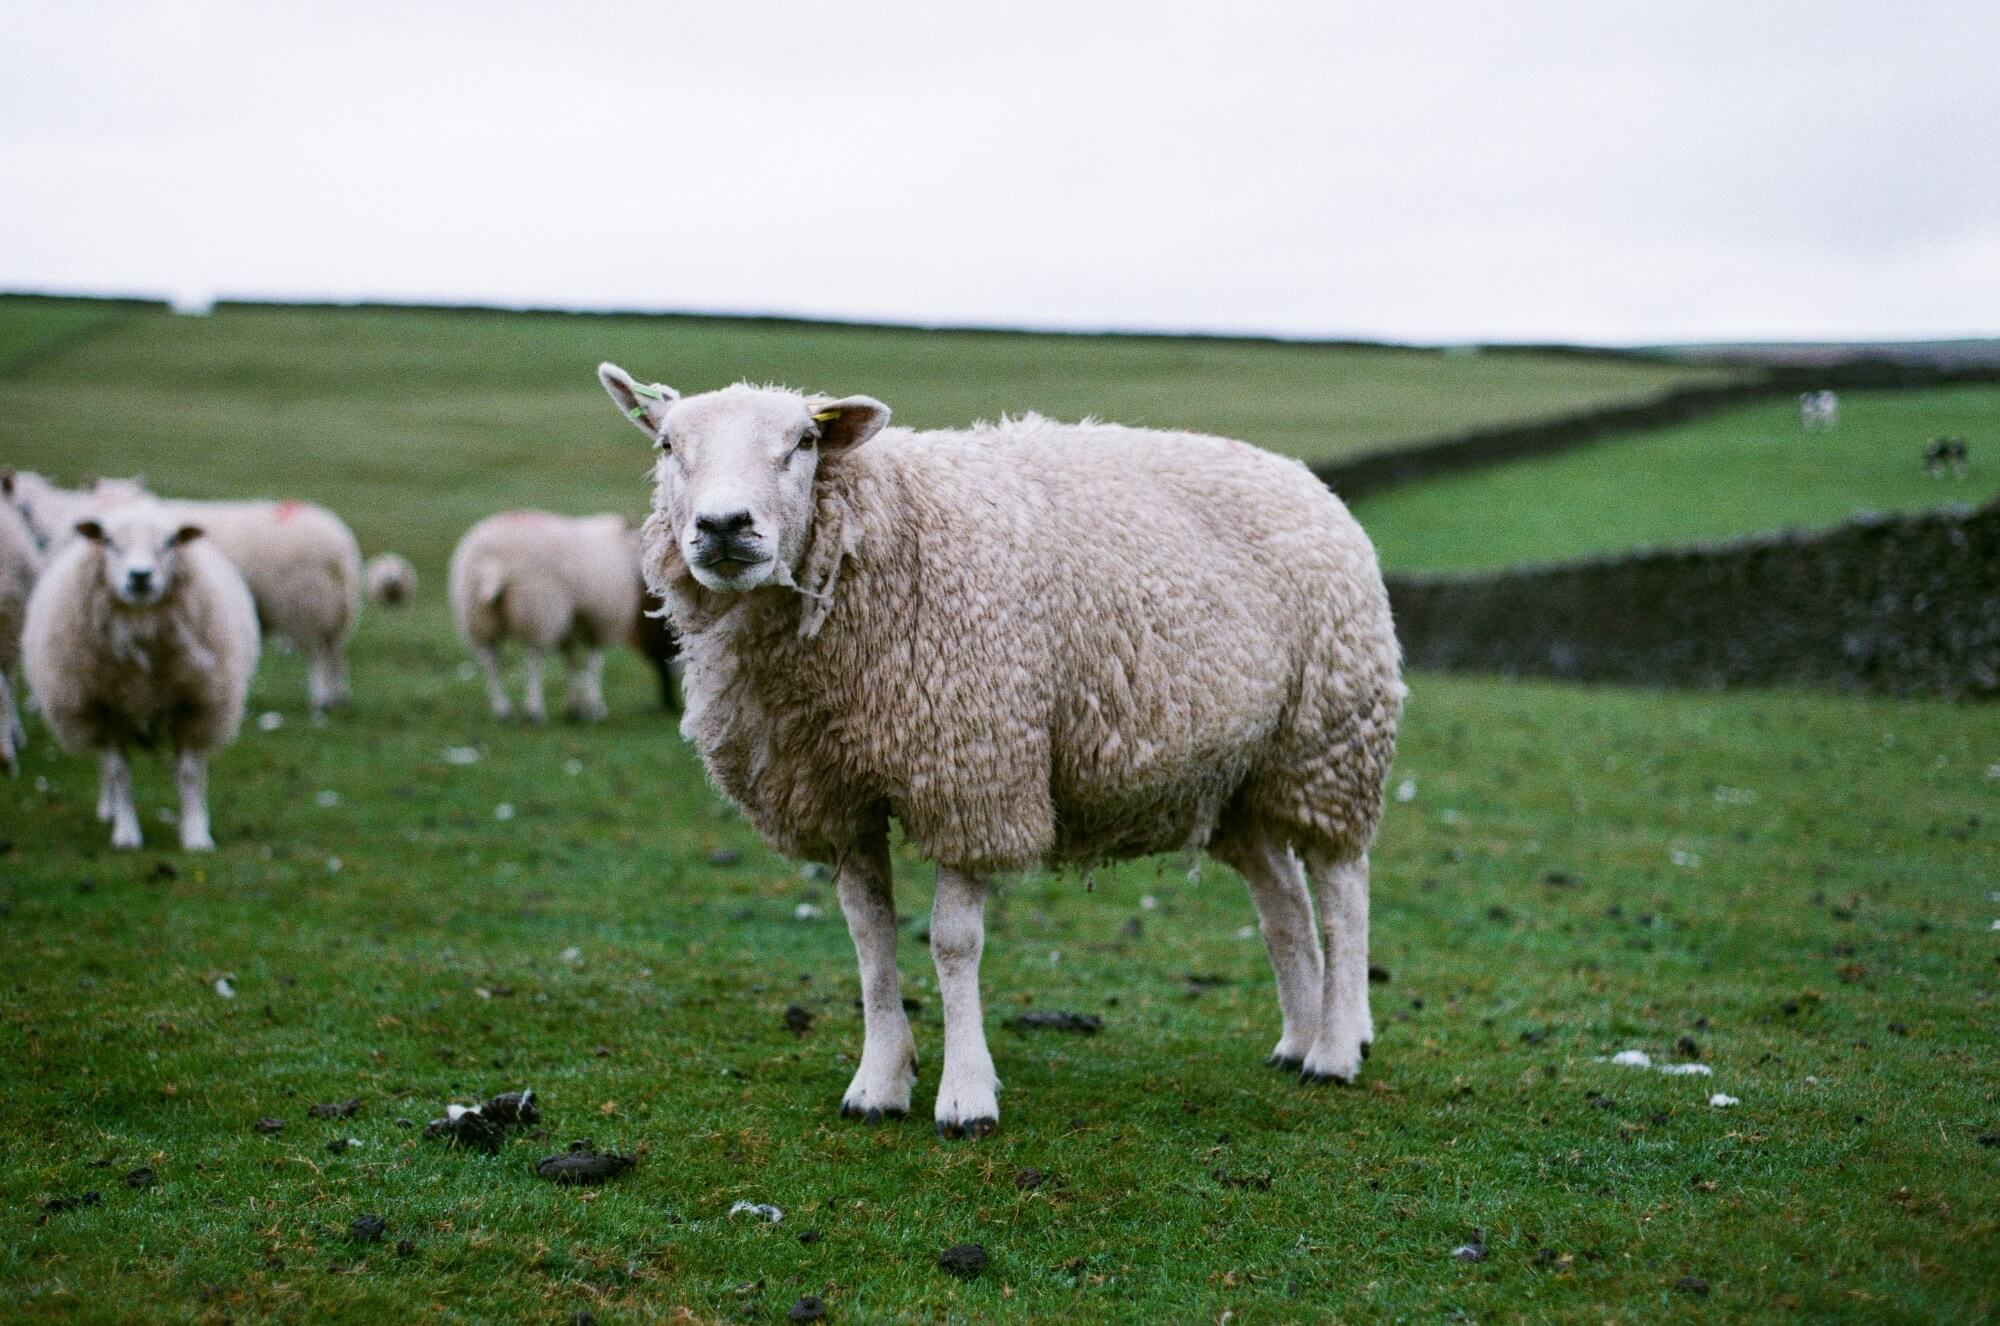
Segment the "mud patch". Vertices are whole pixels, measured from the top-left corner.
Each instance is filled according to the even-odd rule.
[[[968,1243],[953,1246],[943,1251],[938,1258],[938,1266],[947,1273],[956,1277],[969,1280],[976,1277],[986,1269],[989,1258],[982,1245]]]
[[[540,1177],[560,1185],[575,1186],[601,1184],[624,1174],[636,1165],[636,1159],[628,1155],[593,1150],[587,1141],[572,1142],[568,1152],[543,1158],[534,1165],[535,1173]]]
[[[1065,1011],[1032,1011],[1008,1018],[1005,1024],[1009,1029],[1022,1032],[1035,1031],[1055,1031],[1094,1036],[1103,1029],[1103,1019],[1098,1016]]]

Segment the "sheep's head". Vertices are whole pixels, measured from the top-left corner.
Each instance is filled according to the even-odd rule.
[[[175,520],[160,504],[149,501],[135,501],[116,505],[100,515],[77,522],[75,532],[95,544],[102,553],[102,575],[111,593],[122,603],[142,607],[157,604],[171,592],[179,572],[182,546],[202,534],[200,527]]]
[[[889,421],[889,409],[864,395],[831,400],[780,389],[740,385],[685,398],[662,384],[641,385],[614,364],[599,368],[600,380],[625,415],[653,440],[659,453],[654,470],[654,517],[671,534],[691,574],[703,586],[717,592],[743,592],[774,582],[788,585],[809,542],[814,508],[813,485],[824,457],[862,445]]]

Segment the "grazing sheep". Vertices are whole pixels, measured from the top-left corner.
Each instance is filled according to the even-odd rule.
[[[601,687],[605,648],[630,641],[641,603],[635,536],[624,516],[611,514],[572,518],[541,511],[513,511],[492,516],[474,525],[460,541],[449,564],[449,587],[456,623],[484,673],[493,714],[505,720],[512,712],[499,672],[498,646],[507,639],[519,641],[526,651],[523,710],[529,721],[546,722],[543,683],[547,654],[561,649],[568,664],[568,717],[599,722],[607,713]]]
[[[15,697],[13,677],[20,665],[20,649],[26,604],[41,569],[42,557],[30,527],[12,502],[15,476],[11,470],[0,470],[0,492],[7,500],[0,502],[0,763],[10,775],[18,775],[20,754],[27,741]]]
[[[1963,437],[1932,437],[1927,444],[1924,459],[1924,468],[1927,475],[1934,478],[1944,478],[1948,469],[1953,478],[1965,478],[1969,470],[1969,450]]]
[[[315,715],[347,703],[350,692],[344,649],[360,611],[360,555],[353,533],[337,515],[322,507],[298,501],[208,501],[162,499],[179,520],[201,526],[213,546],[235,562],[254,598],[262,631],[290,641],[307,655],[309,703]],[[140,482],[124,479],[100,480],[87,489],[71,491],[57,488],[38,476],[22,474],[18,479],[34,481],[26,497],[16,499],[50,552],[70,541],[77,520],[123,503],[155,497]]]
[[[369,599],[382,606],[402,606],[414,597],[417,581],[415,569],[407,559],[396,553],[382,553],[369,559],[363,566]]]
[[[1831,390],[1801,393],[1798,399],[1798,414],[1801,427],[1807,431],[1833,430],[1839,426],[1839,404],[1837,394]]]
[[[662,707],[669,712],[677,712],[681,707],[679,683],[679,645],[671,625],[664,616],[663,602],[647,589],[642,595],[639,615],[635,622],[633,640],[634,648],[652,664],[658,674]]]
[[[1089,863],[1204,848],[1246,878],[1275,971],[1283,1029],[1272,1059],[1315,1080],[1353,1080],[1373,1036],[1367,989],[1368,849],[1377,827],[1404,691],[1386,594],[1371,544],[1340,501],[1297,463],[1224,438],[1022,418],[950,433],[887,429],[888,408],[866,396],[832,400],[743,385],[685,399],[605,364],[599,377],[621,410],[655,441],[654,510],[643,528],[643,567],[682,638],[687,734],[720,787],[781,852],[835,864],[838,894],[859,954],[866,1029],[861,1061],[841,1109],[871,1119],[908,1110],[916,1055],[898,984],[888,821],[940,867],[930,933],[945,1021],[944,1060],[934,1117],[943,1136],[982,1135],[996,1127],[998,1083],[983,1032],[978,981],[987,877],[1044,863]]]
[[[207,803],[207,754],[235,739],[258,656],[258,622],[249,591],[235,564],[167,505],[143,497],[109,506],[100,518],[80,521],[77,533],[51,560],[29,600],[23,642],[26,677],[59,744],[67,751],[95,750],[101,759],[100,818],[112,822],[112,847],[131,850],[142,845],[127,748],[166,743],[175,751],[181,844],[188,850],[213,849]]]

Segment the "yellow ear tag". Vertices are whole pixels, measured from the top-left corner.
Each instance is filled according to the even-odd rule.
[[[822,422],[832,420],[839,417],[839,411],[830,410],[815,414],[813,417],[816,421]]]

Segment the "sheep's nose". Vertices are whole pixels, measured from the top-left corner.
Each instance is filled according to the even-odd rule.
[[[745,509],[719,515],[697,515],[694,523],[699,534],[712,537],[723,537],[739,535],[749,532],[753,524],[752,514]]]
[[[127,571],[128,587],[135,592],[142,592],[150,588],[153,576],[153,570],[144,568],[134,568]]]

